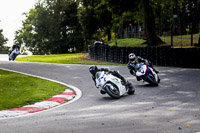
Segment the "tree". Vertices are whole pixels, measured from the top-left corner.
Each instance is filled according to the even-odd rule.
[[[73,0],[55,0],[57,1],[51,0],[44,0],[41,2],[36,3],[35,8],[30,10],[28,14],[25,14],[27,18],[23,22],[23,27],[19,30],[16,33],[16,39],[24,43],[27,48],[32,52],[35,54],[46,54],[61,53],[65,53],[69,52],[69,49],[79,50],[83,50],[82,42],[81,27],[78,20],[77,12],[78,4]]]
[[[8,40],[8,39],[4,37],[3,32],[2,28],[1,30],[0,28],[0,53],[7,53],[8,51],[8,47],[4,45]]]
[[[173,25],[176,29],[176,34],[180,33],[185,34],[188,27],[192,33],[197,31],[200,18],[198,14],[200,13],[199,4],[199,0],[167,0],[169,1],[161,0],[92,0],[41,0],[36,3],[35,7],[26,14],[26,18],[23,22],[23,27],[16,32],[16,40],[20,41],[26,45],[31,51],[38,54],[58,53],[64,53],[69,52],[69,49],[75,49],[79,51],[86,50],[88,45],[94,42],[94,40],[99,40],[103,39],[105,42],[113,39],[114,32],[117,37],[123,38],[123,30],[128,27],[129,24],[136,24],[140,25],[143,24],[148,46],[156,46],[163,43],[158,35],[162,35],[163,31],[171,32]],[[175,20],[172,15],[176,13],[178,17]]]
[[[78,15],[79,13],[79,19],[81,26],[83,30],[82,33],[84,37],[84,45],[86,46],[92,43],[93,43],[94,40],[99,39],[99,38],[95,36],[95,33],[97,33],[98,27],[99,26],[98,23],[94,9],[98,4],[101,1],[97,0],[81,0],[80,5],[78,11],[79,11]]]
[[[111,33],[114,32],[117,34],[119,33],[119,26],[124,27],[127,21],[134,21],[135,17],[134,16],[138,16],[131,12],[137,12],[138,7],[138,3],[137,1],[129,0],[124,1],[120,0],[109,0],[111,1],[103,0],[98,0],[92,1],[86,0],[82,0],[82,4],[79,11],[80,15],[80,20],[84,30],[84,34],[86,39],[89,40],[96,39],[107,38],[103,41],[107,41],[111,40]],[[132,16],[129,15],[133,15],[133,16]]]
[[[155,22],[155,18],[153,10],[149,0],[141,0],[142,11],[144,27],[146,36],[147,36],[147,45],[150,46],[156,46],[162,43],[161,39],[157,36],[156,31]]]

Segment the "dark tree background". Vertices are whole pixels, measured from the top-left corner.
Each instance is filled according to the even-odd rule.
[[[59,0],[39,0],[29,12],[24,14],[27,17],[23,21],[23,27],[16,31],[15,36],[16,40],[25,45],[29,50],[35,54],[45,54],[62,53],[86,51],[87,50],[87,46],[93,44],[95,40],[98,40],[106,42],[115,39],[123,34],[123,30],[127,27],[129,23],[133,23],[142,25],[144,30],[143,31],[146,36],[148,46],[156,46],[164,42],[158,37],[165,32],[172,33],[172,26],[175,32],[172,34],[193,34],[199,32],[200,16],[200,0],[128,0]],[[173,15],[177,15],[177,18],[173,18]]]

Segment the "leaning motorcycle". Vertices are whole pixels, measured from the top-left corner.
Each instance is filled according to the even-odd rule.
[[[158,86],[158,84],[160,81],[160,79],[157,73],[150,67],[146,64],[144,63],[139,63],[137,64],[136,65],[137,70],[136,72],[136,76],[151,84],[151,85]]]
[[[9,52],[8,57],[9,55],[9,62],[10,60],[14,61],[17,56],[17,54],[18,56],[20,52],[19,48],[15,48],[13,51]]]
[[[130,95],[135,93],[135,89],[131,83],[127,81],[129,83],[126,86],[122,84],[121,78],[120,80],[119,78],[114,76],[108,72],[102,71],[101,72],[97,72],[96,75],[96,87],[101,89],[100,90],[101,94],[106,94],[106,93],[111,97],[115,99],[119,99],[120,97],[126,93],[130,94]]]

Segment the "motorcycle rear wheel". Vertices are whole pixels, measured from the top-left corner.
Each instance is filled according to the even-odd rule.
[[[135,89],[133,85],[130,83],[130,85],[128,87],[128,92],[126,92],[130,95],[134,94],[135,93]]]

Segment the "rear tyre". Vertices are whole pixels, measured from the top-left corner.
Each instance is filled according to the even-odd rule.
[[[128,87],[128,92],[126,92],[130,95],[134,94],[135,93],[135,89],[133,85],[130,83]]]
[[[119,99],[120,97],[120,93],[118,87],[117,87],[112,83],[110,83],[106,85],[104,89],[105,89],[105,90],[109,96],[115,99]]]

